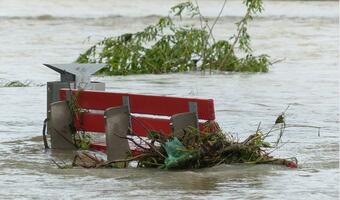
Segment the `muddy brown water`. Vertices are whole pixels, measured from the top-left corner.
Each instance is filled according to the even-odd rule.
[[[58,74],[44,68],[41,63],[68,63],[74,61],[79,53],[106,36],[137,31],[156,21],[160,15],[164,15],[169,7],[178,1],[153,0],[149,1],[84,1],[0,0],[0,85],[12,80],[31,81],[30,87],[20,88],[0,88],[0,199],[82,199],[87,198],[110,199],[266,199],[338,199],[339,195],[339,39],[338,1],[265,1],[266,10],[250,27],[255,53],[265,53],[271,55],[272,59],[286,59],[270,67],[270,73],[260,74],[245,74],[233,73],[208,75],[197,73],[103,77],[94,77],[94,80],[105,81],[108,91],[121,91],[138,93],[213,98],[215,102],[217,120],[224,130],[234,133],[237,138],[243,139],[257,128],[257,124],[261,121],[263,129],[268,129],[278,114],[291,104],[287,117],[287,123],[319,126],[323,127],[319,138],[316,129],[304,128],[296,128],[288,129],[283,138],[284,146],[272,154],[281,157],[298,157],[300,168],[294,170],[279,166],[263,165],[232,165],[220,166],[209,169],[178,171],[169,171],[142,169],[57,169],[50,159],[70,161],[70,154],[63,152],[44,150],[41,140],[42,121],[45,117],[46,99],[46,81],[58,80]],[[242,8],[237,1],[231,1],[217,25],[215,31],[216,38],[227,38],[235,27],[233,23],[242,13]],[[222,2],[205,0],[199,2],[205,15],[212,16],[217,13]],[[190,23],[200,23],[194,20],[186,20]]]

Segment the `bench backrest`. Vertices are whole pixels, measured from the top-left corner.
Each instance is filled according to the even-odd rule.
[[[215,118],[214,103],[212,99],[188,98],[184,98],[165,96],[159,96],[135,94],[106,92],[100,91],[73,91],[73,93],[77,99],[77,102],[80,108],[87,109],[91,112],[86,112],[81,115],[80,120],[75,122],[77,130],[105,133],[105,127],[104,112],[97,112],[106,110],[107,108],[121,106],[123,105],[123,98],[128,96],[128,101],[131,113],[133,117],[131,119],[131,128],[136,135],[145,136],[151,131],[156,131],[168,135],[172,132],[169,119],[163,117],[165,116],[169,117],[175,114],[186,112],[189,112],[189,103],[193,102],[197,104],[197,111],[198,119],[203,120],[214,120]],[[69,89],[60,89],[60,100],[66,100]],[[199,126],[202,126],[201,121]]]

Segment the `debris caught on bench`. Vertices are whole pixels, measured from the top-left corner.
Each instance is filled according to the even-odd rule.
[[[237,141],[231,134],[225,133],[221,130],[216,122],[211,122],[206,124],[206,129],[212,132],[200,131],[194,128],[185,128],[183,137],[177,137],[171,136],[165,139],[160,133],[150,132],[148,139],[151,141],[146,143],[149,148],[142,149],[139,155],[133,156],[129,156],[125,159],[109,161],[100,160],[96,157],[94,152],[78,152],[75,161],[72,165],[88,168],[98,168],[117,167],[117,163],[124,163],[119,166],[128,166],[131,161],[137,161],[137,167],[144,168],[156,168],[172,170],[173,169],[193,169],[211,167],[223,164],[245,163],[250,164],[267,164],[284,165],[291,168],[296,168],[298,163],[296,158],[281,159],[272,157],[267,149],[276,148],[278,146],[272,146],[264,140],[276,130],[280,132],[285,131],[280,128],[275,128],[266,133],[262,132],[259,127],[257,131],[242,142]],[[134,140],[130,138],[128,140]]]
[[[85,115],[89,110],[82,108],[79,102],[81,102],[80,98],[84,98],[84,94],[92,95],[99,94],[112,98],[112,94],[119,98],[121,94],[98,92],[92,94],[90,91],[77,91],[72,93],[67,101],[72,118],[69,129],[73,137],[75,146],[86,151],[78,151],[72,164],[73,167],[96,168],[125,168],[133,165],[139,168],[155,168],[171,170],[207,168],[225,164],[234,164],[238,163],[255,164],[268,164],[283,165],[292,168],[297,168],[298,164],[296,158],[288,158],[284,159],[271,156],[271,153],[280,147],[281,139],[286,128],[291,127],[285,123],[285,112],[288,108],[276,119],[274,124],[268,132],[261,129],[261,124],[258,125],[256,131],[248,136],[244,141],[240,141],[231,134],[223,131],[215,120],[214,112],[210,113],[212,120],[205,119],[205,123],[199,121],[197,113],[198,108],[196,103],[191,103],[193,99],[177,98],[170,98],[172,100],[185,102],[182,110],[186,109],[185,104],[189,103],[189,113],[172,114],[170,122],[173,129],[172,134],[166,134],[149,129],[144,123],[141,118],[130,113],[129,106],[136,107],[136,101],[132,98],[124,106],[106,108],[103,118],[106,125],[106,147],[107,159],[102,159],[96,156],[97,151],[89,151],[92,139],[82,128],[72,126],[77,122],[81,125],[85,124],[82,120]],[[139,125],[146,130],[146,137],[143,137],[131,127],[131,121]],[[213,111],[213,101],[200,99],[199,102],[207,102],[210,107],[205,110]],[[265,140],[277,133],[277,139],[270,144]],[[131,97],[138,97],[150,100],[157,96],[137,95]],[[128,142],[132,143],[138,149],[130,149]],[[108,111],[112,109],[118,111],[109,116]],[[152,114],[164,114],[164,110],[160,111]],[[65,95],[67,90],[62,89],[60,93]],[[186,120],[185,124],[181,123],[181,119]],[[156,97],[164,100],[168,97]],[[87,120],[88,125],[94,121]],[[110,104],[112,107],[112,102],[110,99]]]

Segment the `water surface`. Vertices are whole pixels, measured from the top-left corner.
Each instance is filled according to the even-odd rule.
[[[165,15],[169,7],[179,1],[150,0],[123,1],[95,0],[84,1],[0,0],[0,85],[12,80],[30,81],[32,86],[23,88],[0,88],[0,199],[82,199],[86,198],[153,199],[286,199],[338,199],[339,192],[339,39],[338,2],[316,1],[265,1],[266,11],[251,24],[250,29],[256,54],[264,53],[270,55],[273,60],[285,59],[270,68],[270,72],[265,74],[241,74],[237,73],[205,75],[198,73],[155,75],[144,75],[121,77],[97,77],[93,79],[105,82],[109,91],[118,91],[148,94],[157,94],[214,98],[217,120],[224,130],[234,133],[241,140],[256,130],[259,121],[264,129],[268,129],[277,116],[290,104],[292,105],[287,113],[287,123],[319,126],[323,127],[319,138],[316,129],[303,128],[289,129],[285,134],[283,140],[286,144],[272,154],[282,157],[298,157],[300,168],[295,170],[279,166],[247,165],[220,166],[211,169],[171,172],[157,170],[139,169],[109,170],[57,169],[50,159],[70,161],[67,154],[43,149],[43,145],[40,138],[46,105],[46,81],[58,80],[58,74],[43,67],[41,63],[72,63],[80,53],[97,41],[107,36],[142,30],[145,26],[156,22],[160,15]],[[231,1],[217,25],[214,33],[217,38],[227,38],[232,35],[235,28],[234,22],[244,12],[239,2]],[[205,15],[211,17],[218,13],[222,1],[199,1]],[[197,20],[187,20],[188,23],[199,24]]]

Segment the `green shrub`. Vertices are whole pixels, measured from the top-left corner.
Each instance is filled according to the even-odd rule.
[[[213,70],[243,72],[268,72],[269,59],[267,55],[253,56],[250,46],[250,38],[246,26],[249,21],[253,19],[252,15],[262,11],[262,0],[246,0],[247,11],[245,16],[237,23],[237,33],[230,39],[234,41],[223,40],[215,41],[212,32],[213,27],[220,16],[217,17],[214,24],[210,26],[207,21],[201,14],[198,7],[190,2],[181,3],[171,8],[169,16],[160,18],[157,24],[146,27],[142,32],[124,34],[116,37],[110,37],[103,40],[93,46],[84,53],[79,56],[76,62],[81,63],[108,63],[107,67],[102,69],[100,73],[111,75],[146,74],[150,73],[155,74],[174,72],[184,72],[196,70]],[[184,14],[189,15],[190,18],[199,17],[202,25],[199,29],[193,26],[176,25],[173,19],[178,17],[181,21]],[[240,58],[234,53],[235,47],[243,50],[246,54],[245,58]]]

